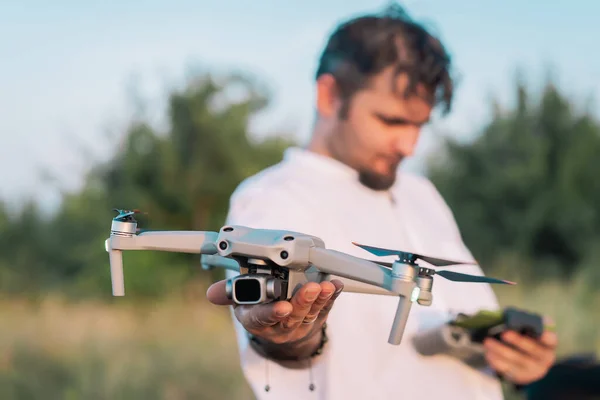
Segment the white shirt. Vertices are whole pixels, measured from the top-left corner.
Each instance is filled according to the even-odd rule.
[[[422,357],[412,348],[411,335],[447,322],[453,312],[471,313],[481,309],[496,309],[499,305],[489,284],[452,282],[436,276],[433,285],[433,303],[430,307],[413,304],[401,344],[397,347],[387,342],[398,301],[397,297],[342,292],[330,313],[327,324],[328,340],[322,355],[312,362],[312,369],[289,369],[264,359],[249,346],[245,331],[234,317],[243,372],[258,399],[318,399],[337,400],[360,399],[449,399],[472,400],[503,398],[499,381],[490,373],[473,369],[447,356]],[[395,185],[389,192],[375,192],[358,183],[356,171],[337,161],[299,148],[289,148],[281,162],[245,180],[232,195],[227,223],[265,229],[284,229],[314,235],[324,240],[326,247],[364,258],[378,259],[352,243],[353,241],[374,246],[410,251],[435,257],[471,261],[473,257],[463,242],[452,213],[435,188],[427,179],[401,172]],[[480,267],[460,265],[453,270],[474,274],[482,274]],[[311,393],[308,388],[311,381],[317,386]],[[270,392],[263,390],[268,379]],[[378,258],[389,262],[394,258]]]

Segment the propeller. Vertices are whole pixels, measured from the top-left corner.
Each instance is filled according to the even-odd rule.
[[[429,270],[431,272],[430,275],[438,275],[443,277],[449,280],[457,282],[475,282],[479,283],[502,284],[515,285],[516,283],[511,281],[500,279],[477,275],[473,275],[451,271],[441,270],[443,271]]]
[[[118,214],[114,219],[114,220],[124,222],[135,222],[133,215],[143,213],[141,214],[146,214],[137,209],[130,210],[118,209],[117,210],[116,208],[112,210],[118,213]]]
[[[435,266],[446,266],[460,264],[476,264],[472,262],[464,262],[454,261],[424,256],[418,254],[364,245],[354,242],[352,243],[377,256],[387,256],[394,255],[400,257],[401,261],[414,265],[418,258]],[[473,275],[444,270],[440,271],[421,267],[419,273],[431,276],[438,275],[446,279],[457,282],[472,282],[496,284],[505,284],[514,285],[517,283],[506,280],[477,275]],[[379,261],[372,261],[387,267],[392,267],[392,263],[388,263]]]
[[[433,257],[425,256],[419,254],[388,249],[365,245],[354,242],[351,242],[355,245],[362,248],[367,251],[377,256],[389,256],[394,255],[400,257],[401,261],[413,264],[419,259],[436,266],[446,266],[460,264],[476,264],[473,262],[468,262],[447,260]]]

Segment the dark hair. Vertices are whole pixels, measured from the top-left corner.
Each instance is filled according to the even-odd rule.
[[[346,105],[355,92],[366,87],[372,77],[388,67],[395,65],[395,74],[407,73],[409,80],[409,84],[404,95],[416,94],[417,85],[421,83],[427,90],[427,100],[434,106],[441,102],[444,106],[444,113],[450,112],[453,92],[453,82],[450,73],[450,58],[440,40],[436,38],[421,25],[410,18],[401,6],[394,4],[389,6],[380,14],[363,15],[340,24],[329,38],[320,58],[316,76],[317,80],[322,74],[330,73],[335,77],[340,96],[345,100]]]

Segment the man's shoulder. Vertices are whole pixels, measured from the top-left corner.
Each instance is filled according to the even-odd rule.
[[[227,224],[233,224],[264,228],[281,229],[292,231],[309,233],[314,231],[314,202],[307,187],[310,183],[304,172],[294,165],[284,160],[242,180],[230,197]]]
[[[291,198],[299,196],[303,198],[306,191],[306,187],[311,185],[310,180],[307,180],[307,174],[292,163],[283,160],[266,168],[253,175],[249,176],[240,182],[231,195],[231,201],[235,202],[242,199],[246,199],[258,196],[267,196],[272,199],[277,198]]]
[[[394,189],[395,193],[405,193],[407,192],[416,193],[420,195],[425,194],[439,196],[439,193],[433,182],[426,176],[410,171],[400,171]]]
[[[397,182],[392,192],[396,197],[405,199],[410,203],[414,203],[416,208],[433,215],[442,216],[446,218],[453,218],[453,214],[448,204],[443,196],[434,183],[426,176],[412,172],[406,171],[400,171]]]

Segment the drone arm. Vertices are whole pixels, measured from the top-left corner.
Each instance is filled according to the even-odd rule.
[[[327,274],[322,281],[338,280],[342,282],[344,286],[343,291],[350,293],[361,293],[365,294],[386,295],[396,296],[398,295],[386,289],[380,287],[350,279],[333,275]]]
[[[110,249],[117,250],[150,250],[176,252],[202,254],[213,254],[217,253],[216,243],[218,233],[209,231],[146,231],[137,235],[125,236],[112,235],[110,241]]]
[[[211,270],[214,268],[221,268],[235,272],[239,272],[239,263],[235,260],[230,258],[224,257],[218,255],[202,254],[201,257],[201,265],[204,270]]]
[[[397,345],[401,343],[407,321],[413,301],[417,300],[419,292],[415,282],[411,280],[395,279],[392,275],[392,270],[378,264],[339,252],[320,248],[311,248],[310,262],[323,273],[335,275],[386,289],[400,298],[388,340],[390,344]],[[374,293],[369,290],[365,293]]]
[[[111,276],[113,296],[124,296],[124,281],[122,251],[126,250],[151,250],[207,254],[215,254],[217,250],[215,242],[218,234],[216,232],[202,231],[149,231],[134,235],[125,235],[111,234],[110,238],[105,241],[105,249],[109,254]]]
[[[353,281],[357,281],[364,285],[355,285],[351,282],[350,287],[354,286],[354,288],[363,293],[367,293],[382,294],[380,289],[387,291],[391,291],[392,285],[391,271],[388,269],[375,263],[352,256],[338,251],[317,247],[310,248],[309,262],[322,273],[332,275]],[[375,287],[371,289],[369,285]],[[329,279],[335,279],[333,276]]]

